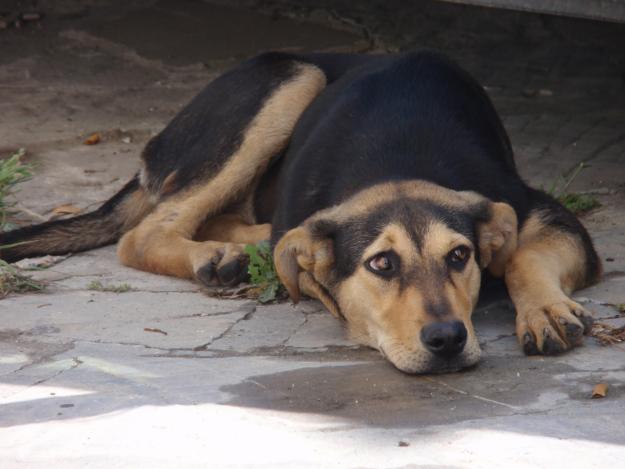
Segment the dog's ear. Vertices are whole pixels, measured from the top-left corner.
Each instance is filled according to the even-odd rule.
[[[294,303],[299,301],[301,292],[320,300],[329,311],[336,316],[341,316],[337,305],[326,288],[327,283],[330,278],[334,263],[333,242],[330,233],[334,224],[326,221],[319,220],[310,222],[289,231],[280,239],[274,250],[274,261],[277,273]]]
[[[517,249],[518,234],[517,227],[518,222],[515,210],[508,204],[501,202],[489,202],[488,207],[488,215],[477,222],[477,234],[481,268],[488,268],[489,272],[495,276],[500,277],[504,274],[506,264],[511,256]]]

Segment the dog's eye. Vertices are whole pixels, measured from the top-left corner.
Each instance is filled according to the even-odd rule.
[[[369,259],[366,263],[367,268],[374,273],[386,276],[394,272],[397,266],[397,262],[396,257],[393,252],[384,252],[376,255]]]
[[[463,246],[458,246],[449,252],[447,256],[447,262],[449,266],[455,269],[460,270],[465,266],[467,262],[470,257],[471,251],[469,247],[462,245]]]

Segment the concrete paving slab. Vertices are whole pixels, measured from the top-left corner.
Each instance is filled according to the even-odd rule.
[[[113,246],[70,257],[33,275],[49,284],[45,293],[13,296],[0,300],[0,463],[1,468],[46,467],[293,467],[434,468],[455,467],[578,467],[619,467],[625,456],[625,345],[602,346],[590,337],[584,347],[558,357],[524,357],[514,334],[514,312],[505,300],[487,297],[474,319],[484,358],[476,368],[455,374],[410,377],[392,368],[377,352],[351,344],[344,336],[341,324],[317,303],[260,305],[247,300],[220,300],[190,282],[143,273],[118,265]],[[625,149],[622,74],[625,69],[625,27],[432,2],[317,0],[238,0],[234,2],[188,2],[130,0],[121,5],[102,0],[33,2],[45,14],[40,22],[0,32],[0,156],[24,146],[37,174],[18,193],[20,205],[36,215],[22,215],[22,223],[50,217],[55,206],[69,203],[86,210],[109,197],[136,171],[141,147],[210,79],[239,59],[268,48],[355,50],[403,50],[423,46],[443,48],[484,83],[510,133],[521,173],[535,185],[547,187],[582,161],[590,164],[570,186],[574,191],[592,191],[602,206],[583,216],[605,263],[605,280],[575,295],[601,322],[617,327],[625,324],[623,283],[625,279]],[[117,293],[90,290],[93,280],[105,286],[129,284],[130,292]],[[610,385],[605,399],[590,399],[592,388],[601,381]],[[93,131],[102,134],[102,143],[88,147],[81,142]]]

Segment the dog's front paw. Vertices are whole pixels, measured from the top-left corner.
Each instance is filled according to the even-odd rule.
[[[523,311],[517,311],[516,328],[518,339],[526,355],[556,355],[579,345],[583,344],[583,335],[590,332],[594,320],[590,312],[577,303],[567,298],[556,302],[547,304],[541,307],[533,308]]]
[[[210,260],[199,267],[195,272],[195,276],[198,281],[207,286],[234,286],[249,279],[248,268],[249,258],[243,251],[243,247],[235,244],[226,244],[223,248],[216,250],[210,258]]]

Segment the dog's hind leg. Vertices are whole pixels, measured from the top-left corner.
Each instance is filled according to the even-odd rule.
[[[244,199],[254,187],[254,183],[265,170],[271,159],[285,148],[297,121],[304,110],[325,86],[325,76],[322,71],[313,65],[291,61],[291,72],[279,85],[272,87],[269,95],[253,96],[261,102],[258,111],[246,127],[240,130],[240,142],[215,173],[198,179],[166,198],[136,227],[124,235],[119,244],[118,253],[120,260],[126,265],[152,272],[206,281],[206,272],[222,259],[243,255],[243,244],[218,241],[197,241],[196,234],[205,221],[222,214],[226,208]],[[181,167],[172,172],[172,177],[164,180],[163,186],[176,185],[172,182],[188,169]],[[221,130],[218,125],[204,131],[217,133]]]
[[[208,241],[206,240],[249,244],[255,244],[261,241],[270,240],[271,230],[271,224],[252,224],[246,223],[240,215],[234,214],[225,214],[211,219],[201,227],[193,238],[198,241]]]
[[[506,266],[505,280],[517,313],[516,326],[518,339],[526,354],[556,354],[581,344],[584,333],[589,333],[592,325],[592,316],[579,304],[568,297],[572,292],[597,281],[601,274],[601,265],[587,232],[575,216],[546,194],[531,190],[532,209],[519,234],[519,247]]]

